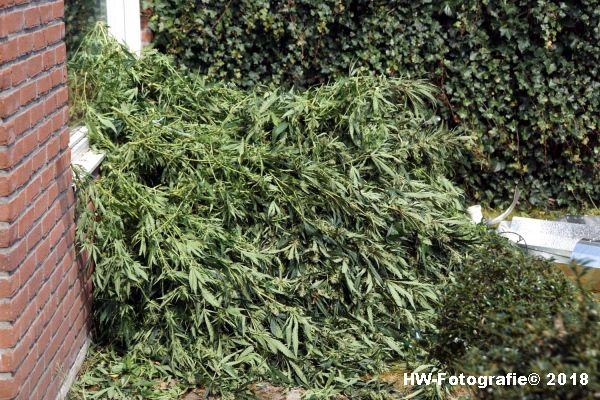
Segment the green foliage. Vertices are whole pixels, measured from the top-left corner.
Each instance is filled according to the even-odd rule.
[[[232,80],[246,87],[269,80],[283,85],[308,86],[346,75],[351,68],[364,68],[375,73],[396,76],[407,73],[414,77],[430,79],[441,88],[440,99],[445,105],[444,114],[449,124],[458,125],[479,139],[459,173],[473,195],[487,201],[505,201],[511,198],[514,185],[519,180],[529,202],[535,205],[573,205],[594,201],[600,197],[600,22],[600,2],[596,0],[569,2],[546,0],[489,1],[485,0],[414,1],[318,0],[240,1],[146,0],[144,4],[155,10],[150,22],[155,35],[155,45],[211,78]]]
[[[527,257],[500,238],[491,238],[484,248],[465,259],[465,268],[455,276],[456,281],[449,288],[444,298],[438,323],[440,330],[433,349],[435,356],[455,371],[471,375],[504,375],[511,372],[526,376],[535,371],[543,378],[539,386],[528,385],[494,386],[480,391],[479,398],[507,399],[591,399],[600,392],[600,320],[598,304],[593,302],[585,291],[578,290],[550,263]],[[569,377],[575,372],[578,377],[575,386],[568,377],[566,385],[546,386],[548,373],[564,373]],[[583,386],[578,379],[581,373],[588,374],[589,383]]]
[[[104,9],[106,0],[64,0],[65,40],[67,50],[69,54],[75,52],[85,36],[95,25],[97,21],[102,20],[105,12]]]
[[[170,400],[178,398],[186,392],[186,387],[173,378],[173,373],[168,366],[158,364],[141,354],[133,352],[125,355],[120,355],[113,349],[105,347],[101,348],[92,346],[89,350],[84,364],[77,379],[68,394],[68,400],[85,399],[151,400]]]
[[[413,359],[422,353],[419,338],[431,330],[440,289],[459,260],[462,248],[473,240],[470,225],[463,216],[461,192],[448,181],[449,164],[460,155],[466,139],[434,123],[432,87],[422,81],[354,76],[302,92],[261,89],[246,91],[222,84],[207,84],[200,78],[175,67],[168,58],[152,51],[139,60],[108,39],[102,29],[91,36],[70,63],[73,89],[97,147],[107,152],[100,179],[86,191],[97,210],[80,210],[78,236],[94,262],[95,309],[102,339],[167,365],[182,382],[204,384],[212,391],[243,391],[251,381],[266,379],[281,385],[300,385],[308,389],[308,397],[326,398],[342,392],[353,396],[382,398],[389,391],[364,377],[386,369],[394,358]]]

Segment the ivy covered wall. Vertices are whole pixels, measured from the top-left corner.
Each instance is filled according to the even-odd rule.
[[[528,201],[537,206],[589,203],[600,197],[600,1],[519,0],[507,2],[480,0],[419,1],[345,0],[215,0],[145,0],[142,7],[153,9],[150,25],[155,35],[155,46],[214,79],[233,80],[246,88],[262,82],[301,87],[324,82],[358,68],[393,76],[427,77],[440,87],[440,113],[451,127],[463,129],[477,138],[470,157],[457,168],[456,179],[464,182],[473,198],[494,202],[510,200],[515,183],[520,182]]]

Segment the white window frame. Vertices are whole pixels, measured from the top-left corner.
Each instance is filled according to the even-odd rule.
[[[142,47],[141,39],[140,4],[139,0],[106,0],[106,20],[109,31],[117,40],[124,44],[133,52],[139,54]]]

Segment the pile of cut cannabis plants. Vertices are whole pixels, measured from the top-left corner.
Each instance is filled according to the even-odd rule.
[[[318,398],[343,393],[356,397],[378,392],[376,381],[364,382],[397,359],[414,360],[422,354],[421,338],[432,330],[441,287],[447,282],[472,236],[461,209],[461,193],[448,179],[450,162],[459,157],[465,139],[435,124],[433,88],[422,81],[355,76],[301,92],[258,88],[249,92],[223,84],[206,84],[201,78],[174,66],[167,57],[150,52],[137,59],[108,38],[101,28],[88,37],[70,65],[74,114],[84,117],[96,146],[108,154],[98,181],[87,189],[96,211],[80,210],[79,233],[83,248],[95,261],[95,306],[101,340],[169,365],[176,377],[218,392],[243,391],[252,381],[267,380],[283,385],[301,385]]]

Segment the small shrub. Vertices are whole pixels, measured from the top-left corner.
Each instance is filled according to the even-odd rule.
[[[511,372],[524,376],[537,372],[543,381],[537,386],[491,386],[478,392],[479,397],[498,399],[590,399],[600,394],[600,321],[598,306],[589,297],[588,293],[578,290],[551,263],[526,256],[500,238],[491,238],[484,249],[476,252],[465,261],[465,268],[455,276],[456,281],[449,288],[444,298],[438,323],[440,331],[434,347],[435,356],[456,371],[471,375],[504,375]],[[548,373],[565,373],[568,378],[565,385],[546,386]],[[582,373],[588,374],[588,385],[582,385],[579,380]],[[570,378],[573,373],[577,373],[577,384],[573,385]]]

